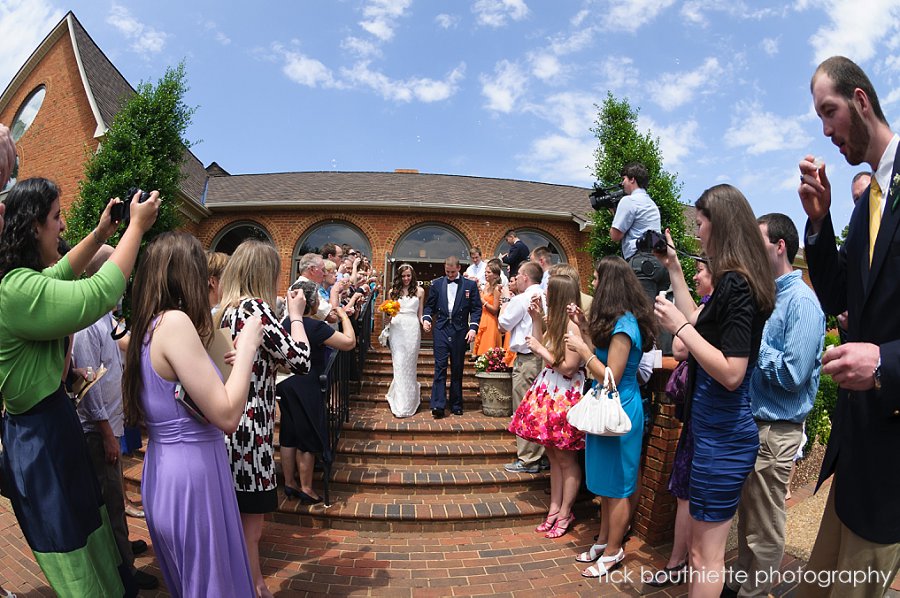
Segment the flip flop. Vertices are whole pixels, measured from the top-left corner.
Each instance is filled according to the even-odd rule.
[[[582,553],[574,559],[578,562],[585,563],[592,563],[601,557],[606,548],[607,544],[594,544],[589,551]]]

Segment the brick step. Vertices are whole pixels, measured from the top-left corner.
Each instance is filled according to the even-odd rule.
[[[392,377],[371,377],[364,375],[360,388],[360,393],[372,393],[385,392],[389,389]],[[474,394],[479,391],[479,385],[477,379],[473,377],[469,378],[463,377],[462,384],[463,392]],[[418,376],[417,379],[420,383],[422,392],[430,393],[433,386],[433,380],[431,376]],[[449,393],[449,379],[447,385]]]
[[[464,400],[464,415],[455,416],[446,411],[446,417],[437,420],[433,419],[426,398],[420,406],[419,411],[411,417],[399,419],[392,415],[385,399],[380,403],[371,402],[366,407],[351,409],[351,421],[343,425],[342,439],[355,439],[360,438],[374,440],[395,439],[413,442],[438,441],[448,443],[466,443],[471,440],[484,439],[497,439],[514,443],[514,436],[508,432],[509,418],[485,416],[481,411],[479,402],[476,409],[468,409]]]
[[[384,393],[364,393],[351,395],[350,402],[351,415],[360,409],[366,409],[374,407],[380,409],[385,409],[390,410]],[[473,411],[481,411],[482,403],[481,399],[476,395],[471,393],[464,393],[463,400],[463,407],[466,412]],[[420,413],[429,411],[430,393],[422,393],[421,398],[421,405],[419,409]]]
[[[494,464],[477,466],[452,464],[395,466],[336,463],[331,483],[332,492],[348,492],[408,496],[431,495],[461,495],[499,493],[509,494],[534,491],[549,485],[549,471],[538,474],[511,473],[504,470],[502,466]],[[321,473],[315,477],[321,480]]]
[[[475,441],[455,442],[445,442],[421,440],[411,444],[409,440],[390,439],[386,440],[347,438],[342,438],[338,445],[338,459],[341,463],[375,465],[432,465],[441,464],[474,465],[501,465],[516,459],[516,445],[511,437],[503,439],[483,439]]]
[[[393,361],[392,357],[389,353],[380,355],[368,356],[365,366],[366,370],[372,369],[376,369],[384,367],[392,367]],[[420,367],[427,367],[432,370],[434,366],[434,358],[430,351],[427,354],[423,352],[419,356],[416,364]],[[470,360],[470,356],[467,355],[464,363],[466,372],[474,372],[474,361]]]
[[[363,376],[363,380],[375,377],[393,377],[393,369],[390,363],[378,366],[371,366],[367,364],[364,370]],[[419,364],[417,367],[417,378],[427,377],[429,379],[433,378],[434,370],[433,361],[426,364]],[[471,368],[465,368],[463,374],[464,378],[470,378],[476,381],[475,374],[475,370]],[[448,377],[449,375],[449,366],[448,368]]]

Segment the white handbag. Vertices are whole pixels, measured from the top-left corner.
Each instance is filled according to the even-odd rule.
[[[602,436],[621,436],[631,432],[632,423],[622,407],[619,394],[610,369],[606,367],[603,385],[598,393],[596,385],[589,390],[576,405],[570,408],[567,414],[567,421],[576,428],[587,433]]]
[[[390,331],[389,333],[390,327],[390,323],[387,323],[384,327],[378,337],[378,340],[381,345],[386,348],[389,348],[390,344],[389,345]]]

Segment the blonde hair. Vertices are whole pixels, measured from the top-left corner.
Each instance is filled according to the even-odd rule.
[[[328,259],[324,259],[322,267],[324,272],[337,272],[337,264],[333,261]]]
[[[207,251],[206,254],[209,277],[213,277],[220,279],[225,268],[229,260],[229,255],[221,252]]]
[[[230,259],[222,274],[221,281],[222,296],[221,309],[217,314],[219,322],[227,309],[237,307],[243,298],[259,298],[272,307],[276,306],[277,279],[280,272],[280,260],[276,248],[270,243],[253,239],[248,239],[239,245]]]

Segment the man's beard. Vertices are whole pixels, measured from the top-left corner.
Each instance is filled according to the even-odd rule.
[[[846,142],[846,151],[845,158],[848,163],[855,166],[865,162],[865,154],[868,148],[870,141],[870,135],[855,105],[850,103],[850,128]]]

